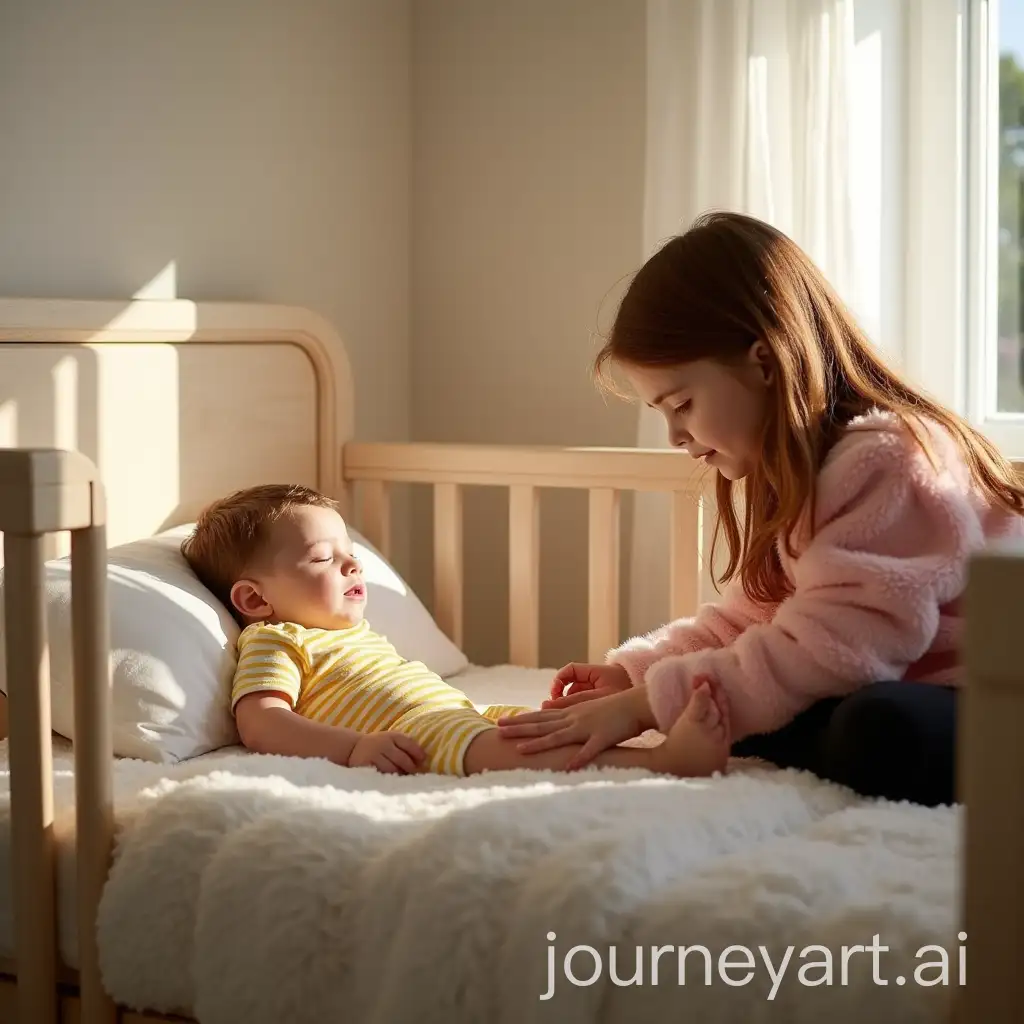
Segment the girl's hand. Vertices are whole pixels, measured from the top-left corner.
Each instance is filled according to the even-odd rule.
[[[570,770],[584,767],[600,752],[636,736],[655,725],[647,699],[645,687],[630,687],[629,689],[591,698],[570,707],[522,713],[501,718],[498,723],[502,736],[508,738],[531,737],[517,746],[522,753],[533,753],[572,744],[582,744],[582,748],[566,766]]]
[[[541,708],[563,708],[571,706],[582,700],[589,700],[633,688],[632,683],[625,669],[617,665],[572,663],[562,668],[555,677],[551,689],[551,699],[543,702]]]

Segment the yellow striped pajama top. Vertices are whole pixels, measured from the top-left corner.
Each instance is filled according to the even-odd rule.
[[[419,662],[406,661],[384,637],[374,632],[365,619],[350,628],[334,630],[302,627],[293,623],[256,623],[244,629],[237,643],[238,659],[231,692],[232,711],[243,696],[256,692],[279,692],[298,714],[315,721],[368,733],[395,730],[412,737],[427,753],[426,771],[463,776],[465,751],[478,733],[494,727],[498,716],[528,709],[496,705],[478,712],[468,697]]]

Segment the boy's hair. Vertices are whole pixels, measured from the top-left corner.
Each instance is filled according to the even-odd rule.
[[[201,582],[235,615],[231,599],[231,589],[234,583],[243,576],[260,546],[266,539],[267,528],[296,506],[311,506],[337,508],[337,502],[304,485],[268,484],[237,491],[208,505],[199,515],[193,533],[182,542],[181,552]]]
[[[756,600],[779,601],[786,597],[786,584],[775,546],[780,537],[791,551],[792,536],[808,503],[813,523],[814,481],[825,457],[851,419],[877,408],[897,416],[927,453],[920,422],[929,420],[949,430],[980,489],[998,506],[1024,514],[1024,491],[1010,464],[986,438],[956,414],[916,389],[886,364],[820,270],[795,242],[765,222],[737,213],[717,212],[701,216],[687,232],[668,241],[635,275],[621,303],[610,334],[594,365],[599,381],[608,384],[607,365],[669,367],[708,357],[727,363],[743,359],[759,339],[770,348],[776,379],[763,433],[764,460],[744,482],[745,512],[742,528],[732,502],[732,483],[719,474],[716,486],[719,520],[731,554],[722,580],[739,575],[747,595]]]

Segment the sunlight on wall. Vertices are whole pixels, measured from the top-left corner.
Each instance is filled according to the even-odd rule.
[[[51,370],[54,390],[54,420],[53,443],[55,447],[71,450],[78,450],[78,419],[79,411],[78,388],[78,364],[75,358],[69,356],[60,360]]]
[[[0,447],[17,447],[17,402],[12,398],[8,398],[0,403]],[[3,535],[0,531],[0,569],[3,569]]]
[[[854,256],[858,296],[856,312],[870,336],[899,365],[906,360],[906,281],[907,121],[908,32],[904,0],[854,0],[854,49],[850,74],[850,130],[849,149],[852,211],[854,220]]]
[[[17,403],[13,398],[0,402],[0,448],[16,447],[18,443],[18,408]],[[0,570],[4,565],[3,553],[3,533],[0,531]]]
[[[99,456],[97,464],[108,492],[109,538],[112,544],[155,533],[180,500],[180,455],[179,364],[175,344],[134,344],[122,346],[103,346],[99,360],[98,407],[102,412],[99,422]]]
[[[79,384],[78,360],[71,355],[59,360],[51,369],[53,388],[53,432],[51,442],[55,447],[70,450],[78,450]],[[49,534],[44,540],[45,558],[49,559],[65,557],[70,554],[70,534]]]
[[[766,156],[776,148],[768,134],[768,127],[770,123],[768,102],[769,76],[768,59],[763,56],[753,56],[748,59],[748,104],[753,137],[748,140],[748,161],[753,152]],[[761,194],[756,197],[762,208],[759,214],[772,223],[777,223],[783,216],[788,217],[788,210],[784,215],[776,207],[775,200],[777,191],[772,180],[772,160],[764,159],[759,172],[761,177]],[[780,143],[777,147],[783,156],[786,148]]]
[[[17,425],[18,415],[18,409],[16,400],[11,399],[0,403],[0,447],[16,447],[18,443]]]
[[[884,117],[882,104],[883,76],[881,31],[875,30],[856,42],[852,72],[850,161],[852,189],[851,202],[854,222],[857,227],[854,233],[854,253],[858,298],[858,313],[870,335],[882,342],[884,335],[882,320],[882,177],[883,167],[882,150]]]
[[[176,260],[172,260],[148,282],[135,292],[133,298],[138,299],[158,299],[165,300],[177,298],[177,283]]]

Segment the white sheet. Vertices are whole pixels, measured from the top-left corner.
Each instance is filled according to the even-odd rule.
[[[122,761],[117,770],[119,846],[98,922],[103,966],[111,993],[126,1006],[196,1012],[204,1023],[353,1020],[366,1024],[405,1021],[618,1021],[677,1017],[681,1007],[697,1020],[859,1021],[868,1016],[904,1022],[943,1022],[959,969],[955,916],[958,811],[875,804],[799,773],[744,767],[714,780],[670,780],[638,772],[498,773],[469,780],[389,776],[308,760],[261,757],[229,749],[172,768]],[[475,701],[535,703],[545,695],[551,672],[479,670],[459,680]],[[572,986],[563,973],[548,1000],[548,932],[554,932],[559,963],[573,943],[598,949],[603,973],[592,986]],[[950,953],[950,985],[926,987],[914,979],[919,948],[938,942]],[[652,946],[705,945],[715,970],[706,985],[701,951],[688,957],[685,984],[680,988],[677,951],[661,953],[657,985],[651,977]],[[56,773],[59,834],[66,841],[70,820],[70,765],[64,754]],[[609,980],[611,946],[616,947],[620,981],[634,975],[637,943],[645,949],[641,985],[621,986]],[[869,945],[875,933],[886,950],[877,954],[877,985],[871,952],[854,953],[843,973],[842,946]],[[7,794],[0,810],[0,872],[7,878]],[[810,987],[823,974],[821,950],[801,955],[812,944],[829,947],[833,983]],[[776,973],[792,945],[791,957],[775,992],[760,946],[766,946]],[[73,964],[75,941],[64,913],[62,949]],[[572,964],[585,981],[595,964],[585,951]],[[749,948],[753,961],[734,949],[721,976],[720,957],[731,943]],[[62,842],[63,877],[67,877],[69,844]],[[0,939],[10,949],[9,912]]]

